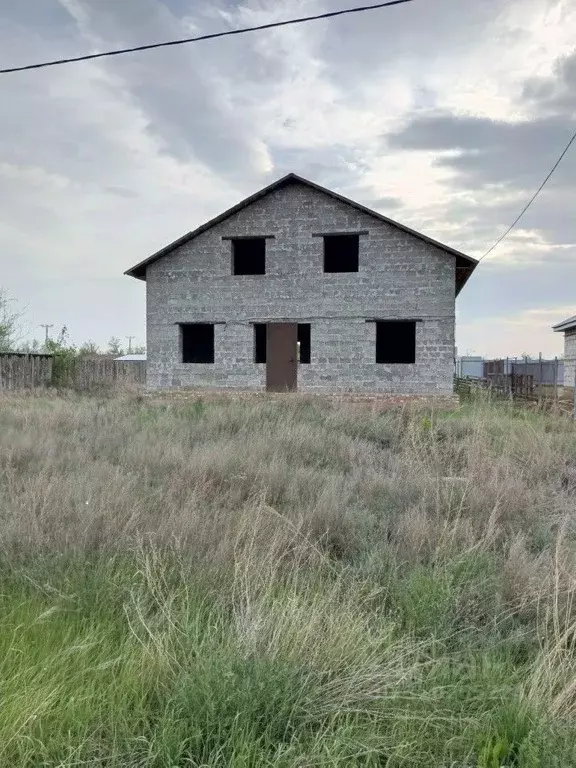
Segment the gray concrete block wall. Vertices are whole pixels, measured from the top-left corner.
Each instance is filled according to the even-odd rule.
[[[576,331],[571,331],[564,334],[564,385],[567,387],[575,387],[576,365]]]
[[[254,364],[253,322],[291,321],[311,324],[311,363],[299,365],[299,391],[347,391],[419,394],[448,394],[453,384],[455,284],[455,257],[398,229],[304,185],[293,183],[268,195],[147,267],[148,386],[153,387],[198,387],[263,390],[265,383],[265,366]],[[375,362],[375,325],[366,319],[418,319],[415,365],[380,365]],[[360,237],[360,267],[358,273],[324,274],[323,269],[323,239],[315,233],[368,231]],[[215,364],[182,364],[181,361],[179,322],[215,322]],[[266,274],[259,276],[232,276],[231,271],[232,243],[222,237],[274,235],[266,244]]]

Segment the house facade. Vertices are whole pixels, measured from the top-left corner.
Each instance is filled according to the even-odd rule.
[[[554,326],[553,331],[564,333],[564,387],[572,387],[576,386],[576,316],[574,316]]]
[[[455,299],[478,262],[292,173],[130,269],[126,274],[147,281],[147,383],[150,388],[184,387],[218,389],[323,392],[350,392],[441,395],[452,393],[454,365]]]

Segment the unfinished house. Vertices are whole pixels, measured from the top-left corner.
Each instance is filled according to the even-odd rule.
[[[147,282],[147,381],[149,388],[176,388],[321,392],[345,392],[444,395],[453,391],[454,358],[455,300],[477,264],[476,260],[292,173],[260,191],[131,268],[126,274]]]
[[[564,333],[564,387],[576,387],[576,315],[552,327],[554,331]]]

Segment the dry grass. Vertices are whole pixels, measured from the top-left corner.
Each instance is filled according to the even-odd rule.
[[[574,541],[576,514],[576,430],[567,418],[478,401],[450,414],[406,409],[383,413],[304,402],[204,403],[200,400],[176,407],[147,405],[138,398],[12,397],[0,401],[0,519],[2,616],[0,682],[7,701],[0,714],[0,765],[238,765],[536,766],[573,764],[571,719],[576,711],[576,580]]]

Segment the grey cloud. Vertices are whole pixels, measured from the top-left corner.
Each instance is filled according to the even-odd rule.
[[[493,188],[496,201],[502,197],[501,191],[517,192],[519,197],[535,190],[555,161],[576,127],[576,52],[557,61],[553,77],[531,78],[525,83],[519,98],[519,107],[530,111],[533,117],[530,121],[507,122],[434,111],[422,111],[400,130],[385,137],[384,142],[388,148],[399,150],[425,150],[439,153],[435,164],[455,171],[455,189],[470,192],[470,200],[456,203],[458,213],[472,217],[472,221],[486,218],[496,224],[505,222],[521,206],[516,202],[484,206],[478,204],[478,191]],[[568,155],[538,202],[537,209],[539,226],[557,241],[574,239],[573,228],[569,222],[575,202],[574,181],[576,174],[576,152]],[[535,212],[531,210],[524,221],[529,225],[535,220]]]
[[[74,26],[69,16],[58,2],[38,2],[38,0],[32,0],[28,3],[6,1],[1,9],[2,17],[2,47],[0,51],[0,67],[18,66],[48,58],[59,58],[64,55],[63,50],[70,48],[70,37],[74,30]],[[10,45],[15,37],[19,37],[18,28],[26,28],[32,36],[36,30],[39,36],[35,46]],[[53,56],[44,55],[53,43]],[[83,52],[77,49],[76,54]]]
[[[549,77],[539,77],[531,78],[525,83],[522,94],[524,100],[535,105],[542,111],[547,113],[565,115],[576,115],[576,51],[574,53],[561,59],[556,65],[553,75]]]
[[[513,269],[494,261],[484,261],[476,270],[457,303],[458,323],[473,323],[496,316],[508,316],[537,307],[548,308],[558,306],[576,306],[573,287],[576,279],[576,248],[573,248],[565,260],[561,260],[547,256],[544,261],[536,264],[519,265]],[[521,350],[510,349],[509,355],[519,354]]]
[[[461,155],[439,158],[439,163],[473,174],[494,174],[490,181],[496,182],[530,173],[527,157],[533,159],[550,147],[557,148],[568,139],[569,120],[559,117],[549,117],[538,120],[514,123],[457,115],[432,113],[417,117],[400,131],[390,134],[386,138],[389,147],[393,149],[410,150],[436,150],[441,152],[460,151]],[[493,166],[487,164],[487,159],[493,159]]]
[[[364,204],[368,207],[381,212],[385,213],[388,211],[392,211],[402,207],[402,202],[397,198],[389,196],[381,196],[381,197],[364,200]]]
[[[113,179],[135,171],[134,153],[106,131],[107,123],[106,116],[119,100],[110,84],[95,78],[89,64],[80,64],[69,67],[18,73],[0,78],[0,100],[4,106],[0,123],[0,139],[3,161],[23,169],[35,167],[66,180],[77,180],[86,186],[113,183]],[[27,29],[8,21],[8,33],[2,39],[3,59],[24,63],[42,58],[73,55],[81,49],[76,38],[69,38],[60,44],[58,35],[47,34],[40,42],[35,29]],[[79,96],[87,91],[91,99],[82,100]]]
[[[354,148],[335,144],[327,148],[306,149],[302,148],[287,148],[271,146],[270,148],[276,162],[272,175],[274,178],[290,172],[294,172],[320,184],[332,188],[343,190],[343,187],[350,185],[351,177],[351,168],[358,163],[358,155]]]
[[[166,152],[181,160],[197,159],[216,172],[238,178],[252,176],[258,164],[254,132],[249,129],[244,115],[223,92],[223,81],[230,80],[240,90],[250,64],[254,62],[254,55],[245,47],[228,43],[217,48],[204,44],[152,51],[139,55],[130,55],[111,60],[103,64],[113,76],[120,79],[148,119],[148,130],[162,140]],[[178,18],[159,0],[126,0],[120,3],[115,0],[76,0],[84,13],[78,24],[85,34],[95,35],[108,45],[134,45],[142,42],[180,38],[186,36],[187,31]],[[263,77],[265,73],[254,67],[256,73]]]
[[[451,58],[455,50],[467,48],[470,40],[478,40],[489,34],[495,18],[506,6],[510,0],[483,0],[479,2],[455,2],[451,0],[428,1],[383,9],[323,22],[324,38],[321,51],[323,59],[331,64],[329,71],[335,84],[345,91],[348,99],[354,102],[364,74],[390,73],[400,65],[408,72],[413,71],[417,82],[423,62]],[[351,6],[348,0],[338,0],[330,3],[330,11]],[[430,33],[434,29],[442,30],[439,34]]]
[[[576,52],[557,63],[553,78],[530,78],[524,85],[518,106],[530,109],[533,116],[531,120],[508,122],[454,114],[430,110],[419,114],[400,130],[385,137],[384,141],[389,148],[401,150],[426,150],[439,152],[436,164],[453,170],[457,173],[456,182],[461,189],[474,190],[490,185],[500,185],[510,190],[526,190],[537,187],[557,158],[576,128]],[[572,195],[576,166],[576,152],[567,156],[554,178],[553,188]],[[559,204],[562,209],[565,200],[560,200]]]
[[[478,256],[482,255],[511,224],[536,188],[527,190],[521,190],[515,198],[503,200],[499,197],[500,191],[494,190],[494,200],[490,199],[490,191],[481,196],[474,192],[464,198],[447,191],[446,201],[438,219],[452,225],[458,225],[457,231],[436,232],[436,237],[465,252]],[[568,245],[576,242],[573,221],[573,213],[576,201],[574,194],[551,187],[543,192],[521,221],[519,229],[534,230],[539,232],[544,241],[554,245]],[[513,232],[508,239],[508,244],[515,243],[514,249],[521,259],[524,251],[524,257],[532,263],[540,260],[565,262],[571,258],[569,251],[548,249],[536,254],[530,247],[531,237],[524,247],[522,239]],[[426,230],[435,228],[433,219],[420,229]]]
[[[566,93],[572,93],[576,106],[576,93],[568,87],[573,79],[576,86],[576,55],[565,59],[559,66],[556,80],[529,80],[523,90],[522,103],[530,107],[534,119],[510,122],[430,111],[417,115],[399,130],[384,137],[383,141],[389,149],[406,151],[419,150],[438,152],[435,165],[455,171],[452,191],[467,192],[464,196],[452,197],[450,209],[456,220],[468,221],[467,233],[463,237],[482,242],[490,228],[483,223],[489,222],[493,232],[510,224],[552,167],[576,128],[576,120],[565,99]],[[573,226],[573,212],[576,205],[574,182],[576,175],[576,151],[567,155],[536,203],[523,218],[522,227],[537,228],[552,243],[573,243],[576,239]]]
[[[136,191],[121,187],[112,185],[107,185],[104,189],[114,195],[126,199],[135,199],[139,196]]]

